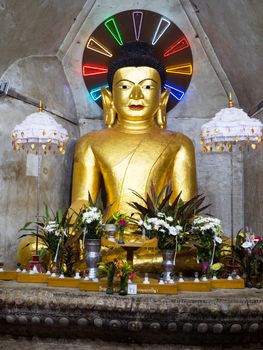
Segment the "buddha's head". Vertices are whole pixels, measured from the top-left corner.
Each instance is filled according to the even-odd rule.
[[[149,44],[142,42],[132,42],[124,45],[121,50],[118,58],[113,61],[109,67],[108,77],[109,89],[102,89],[102,95],[104,114],[104,120],[106,125],[110,126],[115,122],[116,114],[119,121],[142,122],[151,122],[156,115],[158,125],[163,128],[166,123],[166,107],[169,95],[169,90],[164,90],[164,86],[166,79],[165,70],[163,66],[152,54],[152,48]]]

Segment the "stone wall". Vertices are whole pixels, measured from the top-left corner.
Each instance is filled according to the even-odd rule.
[[[245,225],[249,227],[253,230],[258,234],[262,235],[263,233],[262,223],[263,211],[263,184],[262,180],[263,166],[263,153],[262,144],[255,150],[249,149],[245,152],[244,157],[244,193],[246,201],[245,204]],[[256,113],[253,117],[259,119],[263,123],[263,108]]]
[[[74,145],[76,140],[79,136],[78,126],[74,120],[76,118],[75,107],[70,88],[61,65],[57,57],[47,57],[31,57],[21,60],[10,67],[5,73],[3,79],[10,81],[10,88],[23,96],[25,101],[32,99],[36,101],[42,97],[47,107],[57,122],[67,129],[70,139],[65,156],[48,154],[42,160],[40,175],[40,214],[43,214],[44,203],[48,204],[53,211],[59,208],[66,209],[70,202],[70,194]],[[1,96],[0,101],[0,123],[1,127],[0,136],[0,194],[0,255],[3,255],[8,267],[14,267],[16,263],[16,252],[18,244],[17,237],[21,235],[18,231],[26,222],[35,219],[36,211],[36,177],[28,176],[27,167],[27,153],[22,151],[16,152],[12,149],[11,141],[11,133],[15,126],[23,121],[28,115],[37,111],[37,107],[10,96]]]

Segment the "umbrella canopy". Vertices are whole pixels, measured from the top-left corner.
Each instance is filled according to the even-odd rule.
[[[29,115],[21,124],[15,126],[12,132],[12,143],[15,150],[23,149],[29,151],[33,151],[46,153],[48,151],[58,151],[64,154],[65,152],[65,145],[68,140],[68,135],[67,130],[57,123],[51,115],[44,111],[40,111]]]
[[[251,118],[241,109],[233,107],[230,99],[229,108],[225,108],[219,111],[212,120],[204,124],[201,128],[200,141],[203,147],[201,151],[206,152],[213,151],[213,146],[216,150],[223,151],[225,150],[232,151],[232,146],[238,144],[241,151],[249,143],[254,150],[259,142],[260,144],[262,140],[263,124],[257,119]]]

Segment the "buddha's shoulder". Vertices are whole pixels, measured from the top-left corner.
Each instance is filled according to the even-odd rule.
[[[180,132],[176,132],[168,130],[162,130],[161,133],[162,137],[167,138],[169,138],[170,142],[173,143],[184,145],[192,145],[193,143],[191,139],[187,136],[184,134]]]
[[[101,129],[103,130],[93,131],[92,131],[81,136],[77,143],[79,147],[81,146],[92,145],[100,140],[104,139],[109,133],[109,129]]]

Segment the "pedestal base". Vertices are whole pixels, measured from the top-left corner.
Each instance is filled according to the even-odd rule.
[[[70,288],[65,289],[50,287],[44,285],[20,284],[15,282],[1,281],[0,286],[1,311],[0,326],[0,334],[5,335],[36,337],[90,339],[99,339],[107,341],[137,343],[202,345],[206,344],[223,346],[231,345],[258,344],[263,343],[262,323],[263,319],[263,291],[254,289],[232,290],[216,290],[211,292],[195,293],[187,292],[175,295],[135,295],[122,297],[117,294],[109,296],[104,293],[92,293]]]

